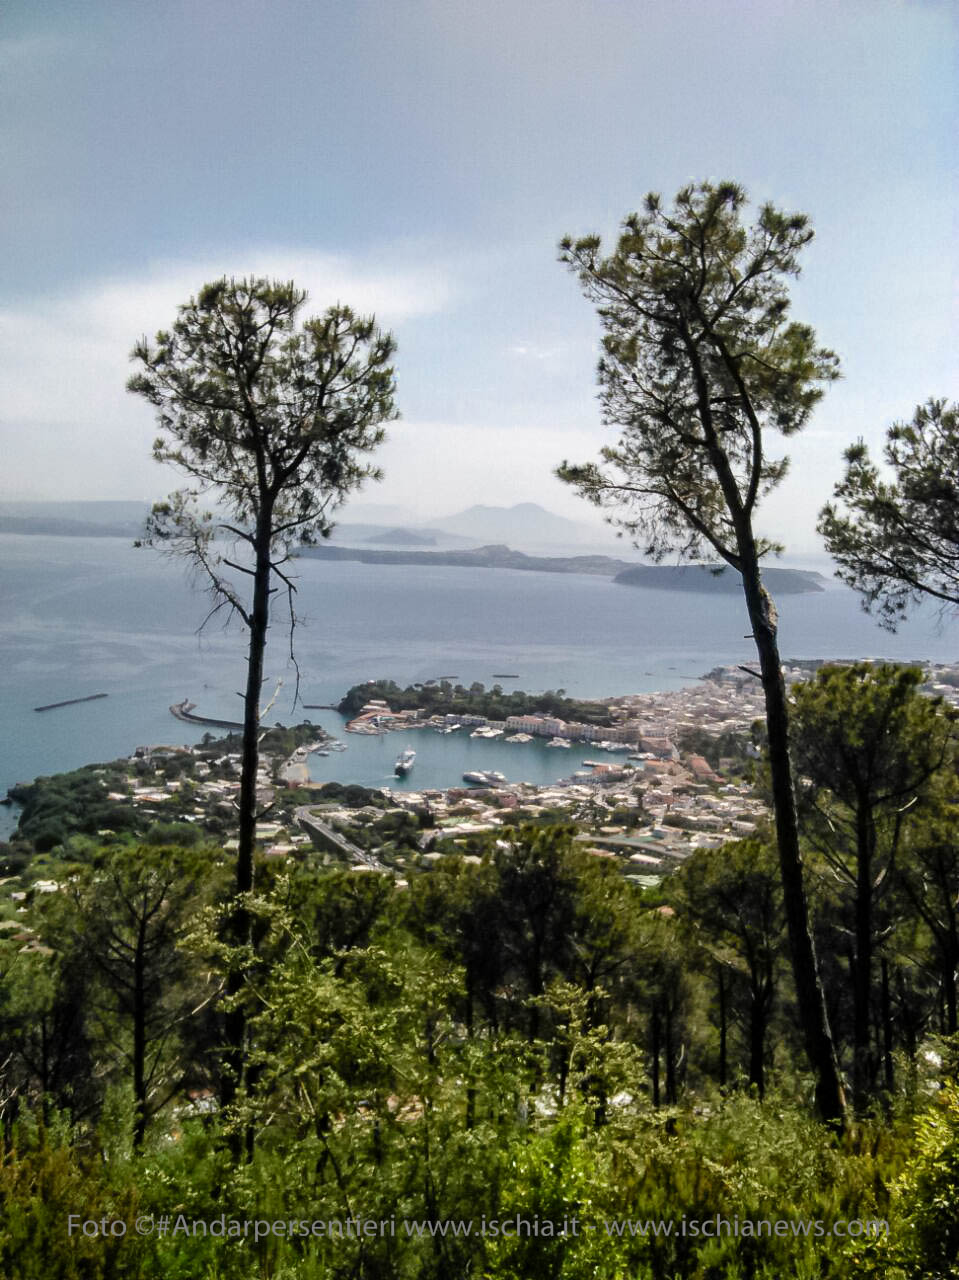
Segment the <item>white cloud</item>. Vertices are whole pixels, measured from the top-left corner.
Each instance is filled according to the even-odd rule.
[[[559,365],[573,357],[581,357],[584,351],[594,352],[598,350],[598,344],[593,341],[584,341],[574,342],[570,341],[558,342],[546,345],[524,339],[511,345],[508,350],[510,355],[520,359],[531,360],[542,364]]]
[[[0,428],[5,439],[4,490],[13,498],[21,485],[49,497],[123,497],[166,485],[150,460],[150,444],[155,433],[152,410],[124,392],[130,371],[129,352],[137,338],[171,324],[177,308],[206,281],[227,274],[293,279],[310,294],[304,314],[318,313],[334,302],[344,301],[361,313],[374,312],[385,327],[450,308],[459,286],[444,266],[359,266],[346,257],[286,249],[261,248],[212,259],[153,263],[136,275],[106,280],[70,295],[43,299],[0,312],[0,381],[5,389],[0,407]]]

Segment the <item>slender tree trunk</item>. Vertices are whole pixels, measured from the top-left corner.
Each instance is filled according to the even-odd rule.
[[[660,1107],[660,1019],[658,1005],[653,1008],[651,1029],[652,1039],[651,1049],[652,1063],[652,1098],[654,1107]]]
[[[673,1105],[677,1102],[676,1074],[676,1065],[674,1039],[673,1009],[671,1004],[667,1003],[665,1013],[665,1076],[666,1100],[668,1104]]]
[[[236,894],[248,893],[253,887],[253,861],[257,806],[256,789],[259,760],[260,704],[262,690],[264,661],[269,619],[270,578],[271,573],[268,527],[257,538],[254,588],[247,670],[247,681],[244,702],[244,726],[241,765],[238,844],[236,875]]]
[[[135,1152],[141,1149],[145,1135],[147,1122],[145,1073],[146,1037],[145,958],[144,952],[146,928],[146,918],[141,916],[133,962],[133,1064],[134,1118],[133,1145]]]
[[[718,966],[719,1003],[720,1031],[719,1058],[719,1086],[724,1089],[727,1083],[728,1068],[727,1047],[727,1012],[725,978],[722,966]]]
[[[883,956],[881,964],[882,1010],[883,1045],[884,1082],[887,1093],[891,1095],[894,1089],[893,1038],[893,1027],[891,1005],[888,960]]]
[[[841,1126],[845,1124],[846,1100],[836,1052],[829,1025],[809,918],[789,748],[788,706],[778,646],[776,613],[772,601],[762,585],[754,548],[744,547],[742,580],[759,661],[765,699],[769,760],[776,834],[793,973],[807,1057],[816,1078],[816,1104],[822,1120]]]
[[[271,564],[269,535],[273,511],[265,505],[260,512],[255,547],[254,585],[244,707],[244,720],[239,801],[238,843],[235,888],[236,899],[252,891],[254,882],[254,856],[257,801],[256,790],[259,761],[260,707],[269,615]],[[246,1011],[237,999],[244,985],[244,973],[235,964],[230,967],[226,994],[237,1002],[227,1014],[225,1024],[227,1049],[223,1093],[224,1105],[233,1102],[241,1088],[247,1084],[248,1033]],[[231,918],[230,941],[237,947],[247,946],[251,939],[251,922],[248,910],[238,901]],[[246,1136],[246,1149],[250,1152],[252,1136],[252,1130]]]
[[[865,1105],[871,1092],[874,1073],[872,1047],[870,1041],[870,1017],[873,931],[872,926],[872,880],[874,835],[871,829],[867,800],[860,797],[857,814],[857,873],[855,907],[855,944],[856,950],[853,989],[853,1096],[855,1106],[860,1109]]]
[[[44,1126],[50,1123],[51,1096],[50,1081],[51,1076],[50,1065],[50,1044],[47,1015],[43,1013],[40,1018],[41,1038],[41,1052],[40,1073],[42,1096],[42,1113]]]
[[[750,1050],[749,1073],[749,1082],[756,1087],[760,1098],[765,1098],[765,1052],[768,994],[761,984],[754,987],[751,994],[749,1032]]]
[[[950,931],[947,941],[945,960],[942,970],[945,1008],[945,1033],[953,1036],[959,1029],[957,1022],[957,970],[959,970],[959,937],[954,926]]]

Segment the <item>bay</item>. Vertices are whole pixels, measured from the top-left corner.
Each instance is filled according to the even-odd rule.
[[[301,560],[296,564],[299,625],[295,636],[303,702],[335,703],[353,683],[386,675],[404,684],[452,674],[460,682],[493,684],[495,672],[517,673],[500,684],[533,692],[553,687],[584,697],[670,689],[692,682],[715,665],[755,660],[740,598],[626,587],[601,577],[423,565],[395,566]],[[239,720],[246,648],[242,629],[213,622],[196,634],[210,603],[188,580],[182,564],[120,539],[0,535],[0,794],[14,782],[132,753],[137,744],[197,742],[204,732],[172,718],[168,706],[189,696],[201,714]],[[827,591],[779,599],[781,646],[784,657],[883,657],[947,662],[959,658],[958,629],[927,608],[891,637],[861,611],[856,595],[832,583]],[[465,768],[495,768],[517,778],[517,750],[531,782],[564,776],[577,767],[584,753],[420,734],[410,736],[419,758],[406,787],[453,786]],[[310,716],[337,731],[339,716],[293,708],[296,673],[291,663],[283,597],[277,597],[267,654],[268,693],[283,681],[268,720],[288,723]],[[359,739],[349,735],[350,751],[316,761],[317,776],[387,786],[401,738]],[[37,714],[35,706],[104,692],[108,698]],[[15,816],[7,809],[0,816],[7,832]]]

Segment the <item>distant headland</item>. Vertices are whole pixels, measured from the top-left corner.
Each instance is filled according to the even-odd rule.
[[[710,565],[643,565],[602,555],[580,555],[557,557],[531,556],[502,544],[492,544],[473,549],[440,551],[386,550],[325,545],[300,549],[299,556],[328,560],[399,565],[430,565],[475,568],[503,568],[530,571],[585,574],[612,578],[616,582],[634,586],[702,593],[736,593],[742,590],[735,572]],[[790,594],[823,591],[825,579],[817,572],[780,568],[768,568],[763,571],[764,581],[773,593]]]

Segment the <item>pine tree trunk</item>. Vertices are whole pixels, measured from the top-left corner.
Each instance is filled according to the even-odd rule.
[[[873,927],[872,922],[872,879],[874,836],[868,810],[868,799],[860,796],[857,815],[857,876],[855,906],[855,943],[856,953],[853,989],[853,1097],[856,1109],[862,1109],[868,1100],[872,1088],[874,1072],[872,1048],[870,1041],[870,1002],[871,996]]]
[[[133,959],[133,990],[132,994],[133,1034],[132,1059],[133,1075],[134,1111],[133,1149],[139,1153],[145,1137],[147,1121],[145,1068],[146,1048],[145,946],[147,925],[145,917],[141,916]]]
[[[957,970],[959,970],[959,937],[953,920],[948,937],[945,961],[943,968],[943,981],[945,1012],[945,1033],[953,1036],[959,1029],[957,1022]]]
[[[652,1043],[651,1047],[652,1067],[652,1098],[654,1107],[660,1107],[660,1019],[658,1005],[652,1011]]]
[[[846,1100],[831,1032],[809,919],[789,748],[788,705],[778,646],[776,613],[771,600],[761,583],[758,560],[744,553],[742,575],[744,591],[758,655],[765,701],[769,761],[776,835],[793,973],[806,1052],[816,1079],[816,1105],[822,1120],[842,1127],[845,1123]]]
[[[891,1096],[894,1089],[893,1036],[893,1023],[892,1018],[888,961],[884,956],[881,961],[883,1049],[884,1083],[887,1093]]]
[[[237,947],[247,947],[251,938],[250,912],[238,899],[252,891],[254,882],[254,854],[257,811],[257,777],[259,765],[260,706],[268,625],[271,569],[269,529],[272,512],[261,509],[256,540],[256,555],[244,711],[244,722],[239,800],[238,843],[235,885],[236,905],[230,921],[230,942]],[[248,1035],[246,1011],[238,1000],[225,1019],[227,1052],[222,1093],[224,1105],[230,1105],[246,1082]],[[228,974],[227,995],[236,1000],[244,986],[244,973],[233,963]],[[249,1152],[250,1144],[249,1133],[245,1144]]]
[[[676,1059],[674,1041],[674,1033],[673,1010],[671,1003],[667,1003],[665,1011],[665,1041],[664,1045],[665,1055],[665,1087],[667,1104],[674,1106],[677,1100],[676,1075]]]
[[[765,1055],[767,1008],[767,996],[763,986],[754,986],[751,997],[749,1031],[750,1050],[749,1075],[749,1084],[755,1086],[761,1099],[765,1093]]]
[[[728,1070],[727,1055],[727,1009],[725,979],[722,966],[718,966],[720,1034],[719,1053],[719,1083],[721,1089],[726,1089]]]

